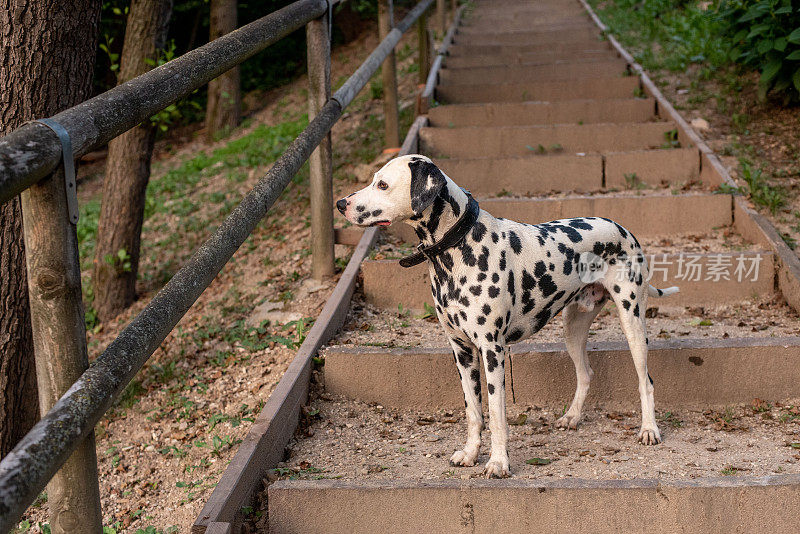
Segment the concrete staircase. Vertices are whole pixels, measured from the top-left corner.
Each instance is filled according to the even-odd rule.
[[[660,115],[656,100],[645,93],[639,79],[608,43],[577,0],[481,1],[465,16],[445,60],[426,127],[419,134],[419,152],[427,154],[460,185],[469,189],[492,215],[533,223],[571,216],[605,216],[617,220],[639,237],[710,233],[736,223],[731,196],[711,191],[722,182],[701,170],[701,154],[675,123]],[[797,505],[798,496],[781,484],[765,492],[743,483],[732,496],[715,482],[664,485],[658,482],[580,481],[541,485],[511,480],[486,482],[396,483],[278,482],[269,489],[270,526],[273,532],[574,532],[644,532],[657,523],[656,530],[707,532],[760,530],[780,503]],[[758,395],[796,395],[797,369],[796,338],[789,344],[774,340],[685,340],[652,344],[652,365],[659,384],[658,401],[674,407],[748,402]],[[464,404],[450,350],[338,347],[326,353],[325,387],[329,392],[397,408],[428,410],[460,408]],[[513,351],[517,403],[565,403],[571,399],[574,369],[561,344],[520,344]],[[375,260],[362,263],[365,300],[378,307],[419,309],[432,302],[426,266],[403,270],[395,260]],[[678,281],[674,260],[661,286],[681,284],[681,292],[670,305],[724,304],[776,291],[774,255],[758,242],[747,254],[762,254],[759,277],[746,281]],[[635,380],[625,344],[609,343],[592,346],[590,360],[608,383],[593,382],[593,400],[637,407]],[[708,515],[708,498],[719,493],[718,508]],[[413,233],[400,228],[396,236],[415,244]],[[772,522],[774,532],[788,532],[787,525]],[[703,187],[682,189],[691,182],[703,182]],[[742,510],[760,508],[765,513],[747,514]],[[686,514],[693,516],[691,528],[686,529]],[[309,498],[318,503],[310,511]],[[710,253],[700,263],[713,261]]]

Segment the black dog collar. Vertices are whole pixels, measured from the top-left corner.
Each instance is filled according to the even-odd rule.
[[[439,241],[430,246],[425,246],[421,243],[417,246],[418,252],[410,256],[401,259],[399,263],[402,267],[408,268],[421,263],[427,259],[431,259],[451,248],[457,246],[470,230],[479,217],[480,210],[478,202],[467,193],[469,200],[468,205],[465,212],[453,226],[447,231]]]

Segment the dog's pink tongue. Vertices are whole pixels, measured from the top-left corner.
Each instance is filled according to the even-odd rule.
[[[388,221],[381,221],[377,223],[380,226],[389,226],[391,223]]]

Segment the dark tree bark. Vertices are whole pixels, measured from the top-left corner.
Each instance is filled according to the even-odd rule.
[[[240,70],[237,66],[209,83],[208,88],[208,99],[206,117],[206,124],[207,136],[210,141],[214,141],[217,135],[236,127],[240,123],[241,107]],[[237,2],[233,0],[211,0],[210,9],[210,42],[236,29],[237,25]]]
[[[156,127],[146,122],[110,141],[109,145],[96,247],[94,273],[94,306],[101,320],[112,319],[136,300],[136,283],[140,252],[140,240],[147,184],[149,180]],[[150,70],[165,44],[173,0],[132,0],[129,13],[118,82],[123,83]]]
[[[6,455],[37,421],[38,407],[33,346],[27,288],[21,212],[19,198],[14,199],[0,207],[0,458]],[[9,130],[4,122],[0,120],[0,135]],[[2,77],[0,73],[0,87],[3,87]]]
[[[49,116],[84,100],[89,96],[98,28],[100,0],[79,0],[68,3],[35,2],[31,0],[0,0],[0,134],[7,133],[28,120]],[[15,199],[0,207],[0,456],[4,455],[35,422],[38,409],[34,367],[34,354],[30,323],[20,201]]]
[[[7,132],[27,120],[49,116],[89,98],[99,29],[100,0],[75,0],[71,2],[39,2],[31,0],[0,0],[0,132]],[[48,392],[38,391],[29,375],[33,360],[25,260],[22,241],[22,220],[16,199],[0,209],[0,357],[2,364],[0,383],[4,404],[12,397],[9,406],[20,412],[23,407],[27,418],[38,397],[38,404],[43,411],[55,402]],[[53,533],[86,531],[85,525],[100,524],[99,507],[94,507],[84,514],[61,505],[70,497],[70,488],[48,487],[49,505],[51,509],[51,528]],[[11,434],[18,435],[31,424],[30,419],[10,422]],[[3,435],[4,445],[10,443],[9,436]]]

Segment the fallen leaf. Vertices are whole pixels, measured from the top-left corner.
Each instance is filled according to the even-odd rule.
[[[522,413],[514,420],[509,422],[510,425],[519,426],[524,425],[527,420],[527,414],[523,413]]]
[[[553,460],[544,458],[534,457],[535,458],[527,459],[525,463],[529,465],[547,465],[553,462]]]

